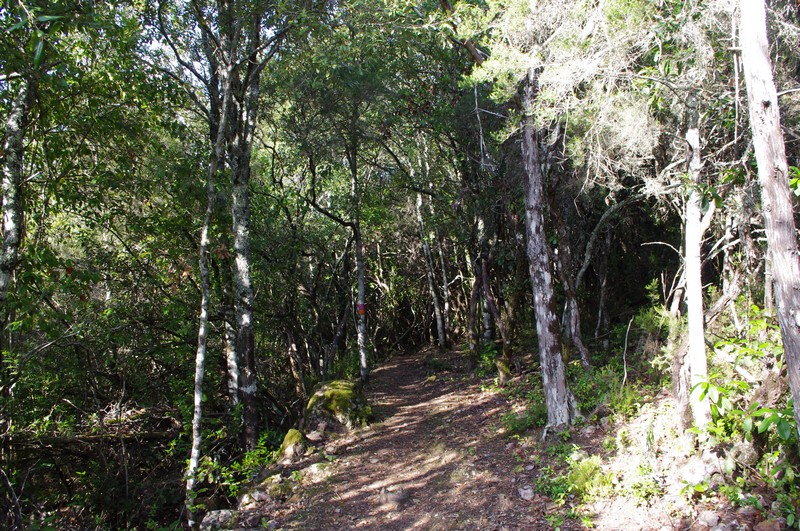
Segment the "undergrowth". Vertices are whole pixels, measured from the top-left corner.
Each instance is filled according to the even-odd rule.
[[[685,446],[663,390],[669,389],[673,351],[685,329],[684,321],[671,317],[663,307],[654,307],[635,316],[630,334],[621,326],[611,334],[621,342],[596,355],[599,369],[585,370],[577,360],[567,363],[568,382],[588,425],[602,424],[604,432],[593,455],[588,455],[569,439],[569,432],[542,448],[535,489],[559,505],[571,500],[581,503],[622,494],[642,506],[674,494],[676,471],[660,458],[666,453],[682,452],[686,460],[707,451],[723,460],[722,470],[698,483],[686,484],[679,493],[691,505],[725,498],[735,506],[752,505],[761,511],[763,518],[784,518],[788,528],[800,529],[800,447],[791,398],[787,386],[781,339],[775,318],[739,300],[737,320],[722,320],[706,333],[717,340],[709,351],[709,379],[698,386],[702,397],[708,399],[713,419],[704,430],[692,429],[697,447]],[[532,437],[547,421],[540,374],[531,374],[514,379],[503,391],[515,408],[500,419],[507,433]]]

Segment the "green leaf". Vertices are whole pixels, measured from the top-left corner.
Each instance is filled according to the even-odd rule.
[[[753,419],[752,417],[748,417],[744,419],[742,424],[744,429],[745,433],[749,433],[752,431],[753,427]]]
[[[28,17],[24,18],[19,22],[10,27],[6,30],[7,34],[18,30],[24,27],[28,24],[28,19],[26,18]]]
[[[776,424],[777,431],[779,436],[782,440],[787,441],[790,439],[792,430],[791,431],[791,426],[787,420],[781,417]]]
[[[719,392],[717,387],[713,385],[709,385],[708,390],[709,400],[715,403],[718,403],[719,399]]]
[[[60,20],[64,18],[64,16],[58,15],[40,15],[35,19],[39,22],[48,22],[53,21]]]
[[[767,417],[759,423],[758,428],[758,433],[764,433],[768,429],[770,425],[777,421],[779,417],[774,413]]]
[[[38,36],[37,35],[36,40],[33,62],[35,68],[37,68],[41,65],[43,57],[44,47],[44,39]]]

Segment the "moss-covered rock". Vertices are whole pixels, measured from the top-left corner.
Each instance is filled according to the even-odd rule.
[[[292,428],[286,434],[279,450],[280,460],[290,462],[295,460],[304,454],[306,448],[304,435],[300,430]]]
[[[358,426],[366,425],[372,416],[372,410],[366,398],[360,385],[356,382],[344,380],[335,380],[330,382],[323,383],[313,394],[308,401],[305,411],[303,425],[307,427],[317,426],[321,423],[325,423],[329,426],[341,426],[348,430]]]

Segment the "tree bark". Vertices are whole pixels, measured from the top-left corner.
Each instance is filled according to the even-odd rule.
[[[223,284],[222,289],[222,302],[224,309],[225,320],[224,327],[227,389],[231,406],[236,406],[239,402],[239,382],[240,374],[238,353],[236,347],[236,341],[237,337],[235,307],[233,297],[231,292],[232,282],[229,260],[225,259],[224,272],[221,279]]]
[[[3,164],[2,191],[3,239],[0,254],[0,308],[5,312],[6,300],[15,270],[19,262],[19,253],[23,237],[24,223],[23,173],[25,128],[27,124],[35,90],[35,82],[23,77],[19,82],[19,86],[6,119],[4,137],[2,158]]]
[[[524,83],[523,108],[525,114],[522,132],[522,155],[525,172],[525,195],[527,252],[533,295],[533,301],[545,398],[548,415],[548,427],[557,428],[570,424],[580,416],[576,401],[567,384],[565,369],[561,355],[561,343],[551,271],[550,254],[545,227],[544,207],[546,203],[544,195],[544,177],[541,164],[537,133],[532,113],[537,91],[537,73],[531,68]]]
[[[194,528],[197,524],[194,503],[196,498],[195,485],[202,444],[202,403],[208,328],[208,321],[211,287],[208,261],[209,241],[209,233],[216,201],[215,181],[216,175],[224,159],[224,134],[227,124],[227,112],[232,97],[230,89],[232,71],[229,69],[220,73],[224,97],[221,106],[220,122],[217,124],[212,156],[209,165],[206,184],[207,198],[206,210],[202,228],[199,255],[199,265],[202,289],[198,333],[198,340],[195,363],[194,400],[192,424],[192,443],[189,463],[186,474],[186,504],[189,527]]]
[[[788,186],[788,168],[780,123],[779,108],[769,55],[767,36],[765,2],[760,0],[740,0],[741,18],[740,43],[748,97],[749,113],[762,197],[762,208],[765,222],[769,257],[772,262],[776,307],[784,348],[784,360],[787,367],[789,386],[792,392],[796,425],[800,428],[800,264],[793,212],[791,193]]]
[[[248,140],[242,140],[243,144],[234,158],[232,198],[232,222],[234,263],[233,272],[234,296],[237,330],[236,344],[238,356],[242,363],[240,375],[240,397],[243,407],[243,442],[246,449],[254,450],[258,442],[259,418],[257,403],[257,386],[254,331],[253,322],[253,305],[254,299],[251,276],[252,262],[251,258],[250,209],[250,145]],[[250,136],[246,130],[240,134]],[[250,88],[257,93],[258,89]],[[256,94],[253,101],[258,100]]]
[[[4,124],[2,152],[0,156],[2,163],[2,247],[0,251],[0,331],[0,396],[7,396],[11,393],[13,374],[6,365],[3,352],[12,349],[6,340],[5,325],[11,319],[6,302],[18,263],[24,232],[24,201],[23,194],[24,148],[25,130],[27,126],[36,88],[36,81],[22,76]],[[11,522],[15,521],[22,525],[22,514],[20,502],[13,490],[4,471],[0,470],[13,507]],[[3,462],[5,443],[0,445],[0,466]],[[0,425],[6,432],[7,420],[1,419]]]
[[[711,419],[708,397],[698,385],[708,380],[707,359],[706,355],[701,270],[702,266],[701,253],[704,229],[702,225],[702,194],[699,188],[702,163],[701,159],[699,130],[697,109],[693,107],[690,99],[690,110],[689,125],[685,137],[688,147],[688,177],[690,181],[689,193],[685,208],[685,242],[684,246],[685,260],[687,316],[688,322],[688,348],[687,361],[689,365],[690,383],[690,405],[695,425],[703,429]]]
[[[775,311],[774,302],[775,302],[774,291],[774,276],[771,259],[768,252],[764,259],[765,266],[764,275],[764,299],[763,304],[765,313],[768,315],[774,315]]]
[[[357,279],[357,340],[359,355],[359,366],[360,380],[362,384],[366,384],[369,377],[369,368],[367,352],[366,300],[365,277],[365,266],[363,249],[363,245],[359,223],[356,221],[353,225],[353,233],[356,259]]]

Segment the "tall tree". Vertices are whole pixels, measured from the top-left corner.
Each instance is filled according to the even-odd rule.
[[[539,144],[539,136],[532,113],[538,90],[537,70],[531,67],[523,83],[523,95],[522,154],[525,173],[524,177],[527,244],[527,254],[529,262],[540,360],[549,427],[556,428],[570,424],[580,416],[576,401],[568,386],[565,368],[561,355],[561,344],[559,320],[556,313],[555,296],[551,271],[550,251],[545,223],[544,206],[547,202],[544,193],[544,176]]]
[[[699,112],[694,103],[689,103],[688,108],[689,115],[688,125],[685,137],[688,148],[687,164],[688,168],[688,197],[685,208],[685,241],[684,245],[688,332],[688,352],[687,357],[690,373],[691,399],[690,404],[696,427],[704,428],[712,418],[707,394],[702,391],[700,384],[707,381],[708,376],[703,305],[703,292],[701,275],[702,267],[701,255],[703,238],[707,225],[703,217],[702,209],[703,195],[700,189],[702,164],[700,143]]]
[[[178,6],[172,16],[166,12],[167,7],[163,2],[159,4],[159,29],[181,71],[171,73],[175,77],[193,80],[187,84],[200,113],[208,123],[211,142],[215,144],[219,134],[223,135],[225,150],[224,162],[229,166],[231,178],[231,214],[233,290],[236,324],[236,353],[240,370],[239,393],[243,408],[243,443],[248,450],[256,447],[259,431],[259,413],[257,403],[257,384],[252,282],[250,184],[252,148],[259,110],[262,72],[275,53],[288,28],[286,20],[275,2],[267,0],[246,4],[220,0],[213,2],[193,2]],[[188,30],[179,23],[183,17],[192,25]],[[200,93],[195,88],[199,83]]]
[[[769,257],[771,261],[774,278],[777,315],[782,337],[789,384],[794,401],[794,414],[797,425],[800,430],[800,260],[793,213],[792,196],[788,186],[788,168],[780,121],[780,113],[768,45],[765,2],[761,0],[740,0],[740,38],[743,68],[747,89],[749,114],[762,197],[762,208],[765,221]]]

